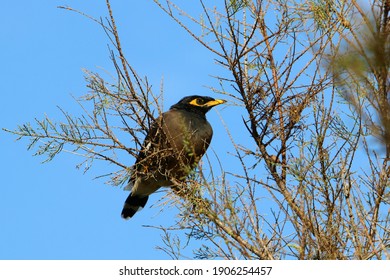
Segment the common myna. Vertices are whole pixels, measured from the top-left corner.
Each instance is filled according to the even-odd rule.
[[[196,166],[206,151],[212,138],[213,130],[206,118],[206,113],[214,106],[225,103],[227,101],[209,97],[193,95],[183,98],[168,111],[159,116],[151,126],[144,141],[144,143],[138,155],[127,187],[131,188],[131,192],[125,202],[122,212],[122,216],[125,220],[131,218],[140,208],[146,205],[149,195],[163,186],[173,186],[175,182],[184,180]]]

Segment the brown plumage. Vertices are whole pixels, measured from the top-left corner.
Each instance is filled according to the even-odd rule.
[[[226,101],[196,95],[183,98],[168,111],[162,114],[151,127],[145,139],[142,149],[137,157],[129,183],[131,188],[131,192],[124,205],[122,212],[122,217],[129,220],[140,208],[145,206],[148,196],[163,186],[172,186],[174,181],[180,181],[186,178],[191,171],[195,168],[199,161],[206,151],[212,138],[213,132],[212,128],[206,118],[206,114],[212,107],[226,102]]]

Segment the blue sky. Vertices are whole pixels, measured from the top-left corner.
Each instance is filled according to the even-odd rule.
[[[109,57],[108,40],[102,28],[92,21],[78,14],[57,8],[57,6],[70,6],[96,18],[107,17],[105,1],[47,0],[33,1],[17,0],[3,2],[1,11],[0,22],[1,49],[0,54],[1,68],[0,72],[2,105],[0,112],[0,134],[1,173],[2,181],[0,185],[0,259],[169,259],[168,255],[155,248],[163,245],[161,231],[147,226],[174,225],[177,212],[173,207],[162,208],[158,206],[162,193],[152,195],[146,207],[129,221],[122,220],[119,216],[128,193],[119,188],[106,185],[104,179],[93,179],[97,176],[112,171],[112,166],[102,162],[98,163],[86,174],[74,167],[83,160],[70,154],[62,153],[49,163],[41,164],[45,157],[32,157],[34,151],[27,151],[27,139],[15,143],[16,136],[4,132],[1,128],[16,129],[18,125],[48,116],[55,121],[63,118],[58,106],[76,116],[81,110],[72,97],[80,97],[88,92],[84,78],[83,68],[108,76],[116,73]],[[215,57],[191,37],[151,1],[112,0],[112,6],[127,59],[141,77],[147,76],[149,83],[153,85],[154,92],[158,93],[163,79],[165,110],[184,96],[195,94],[217,96],[206,87],[213,86],[218,88],[219,82],[212,77],[222,73],[223,69],[214,62]],[[214,150],[220,157],[227,171],[236,172],[239,165],[228,152],[232,152],[229,138],[221,121],[221,116],[238,143],[248,142],[241,119],[242,112],[230,99],[228,105],[217,107],[208,114],[208,118],[214,129],[214,137],[208,154],[212,159]],[[201,15],[200,7],[191,1],[177,0],[186,10],[190,10],[194,16]],[[185,251],[189,257],[196,244],[191,242]],[[128,157],[129,166],[135,159]]]
[[[106,164],[99,164],[86,175],[74,166],[81,160],[69,154],[61,154],[49,163],[41,164],[44,158],[32,156],[33,152],[26,150],[28,140],[14,141],[16,137],[0,130],[1,173],[2,181],[0,189],[0,259],[164,259],[170,257],[154,248],[162,245],[160,231],[142,225],[160,225],[173,223],[175,213],[174,209],[166,209],[161,213],[159,207],[152,207],[162,195],[155,195],[148,201],[148,206],[129,221],[120,219],[120,212],[127,193],[120,189],[105,185],[103,180],[94,180],[94,176],[106,173]],[[97,18],[107,16],[105,1],[61,1],[45,0],[37,1],[17,0],[3,2],[0,20],[1,51],[0,55],[2,66],[0,71],[2,106],[0,113],[0,128],[15,129],[19,123],[33,122],[35,118],[42,119],[46,114],[55,120],[60,118],[59,106],[70,112],[78,112],[79,108],[70,95],[77,97],[87,93],[82,68],[103,73],[114,73],[109,57],[108,42],[103,30],[96,24],[80,15],[56,8],[60,5],[68,5]],[[151,1],[135,1],[113,0],[112,5],[127,58],[141,76],[147,76],[157,93],[164,77],[165,109],[184,96],[192,94],[213,95],[205,86],[217,83],[210,75],[220,70],[210,53],[198,44],[167,16]],[[218,137],[227,137],[222,128],[215,128],[221,122],[217,112],[209,112],[208,119],[213,124],[215,133],[212,145],[217,148]],[[227,112],[225,107],[220,113]]]

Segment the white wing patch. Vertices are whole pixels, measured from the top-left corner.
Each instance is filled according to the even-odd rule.
[[[132,190],[134,186],[132,182],[130,180],[128,183],[124,188],[124,190],[129,191],[131,191]]]

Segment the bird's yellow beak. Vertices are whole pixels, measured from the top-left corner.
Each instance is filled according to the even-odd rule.
[[[226,100],[218,99],[214,100],[213,100],[206,103],[204,104],[208,107],[211,107],[219,105],[227,102]]]

